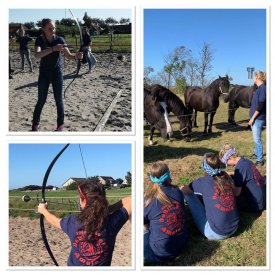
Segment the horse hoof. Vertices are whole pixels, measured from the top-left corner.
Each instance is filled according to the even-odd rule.
[[[204,131],[203,134],[204,136],[208,135],[207,131]]]
[[[211,134],[212,132],[211,128],[210,130],[209,128],[208,133]]]

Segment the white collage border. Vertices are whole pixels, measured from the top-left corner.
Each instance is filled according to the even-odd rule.
[[[0,54],[0,74],[1,92],[0,109],[1,125],[0,130],[1,174],[4,178],[1,188],[3,196],[0,201],[2,226],[0,242],[2,246],[0,257],[0,265],[1,273],[16,272],[25,273],[40,270],[47,273],[54,271],[79,273],[80,268],[61,268],[49,267],[33,268],[8,268],[8,184],[9,180],[8,173],[8,145],[12,143],[126,143],[132,143],[132,167],[135,186],[133,190],[134,201],[133,205],[135,209],[132,224],[133,231],[132,248],[132,268],[113,267],[101,269],[95,268],[84,270],[89,272],[104,273],[112,271],[114,275],[123,272],[138,274],[151,274],[155,272],[163,274],[170,270],[174,272],[190,272],[197,274],[202,271],[210,274],[222,271],[226,273],[233,272],[272,272],[274,268],[272,261],[275,246],[271,231],[274,227],[274,222],[271,218],[272,209],[274,206],[272,182],[274,175],[273,169],[275,162],[271,157],[273,152],[272,141],[275,137],[275,128],[272,122],[272,100],[272,85],[271,78],[274,62],[271,49],[275,39],[273,35],[275,26],[275,18],[272,19],[274,4],[272,0],[172,0],[103,0],[99,1],[89,0],[79,2],[69,0],[60,2],[53,0],[42,2],[31,0],[0,0],[1,49]],[[269,17],[267,24],[267,73],[270,94],[267,95],[268,103],[268,114],[270,130],[267,134],[267,149],[269,156],[267,171],[268,182],[271,186],[269,194],[269,205],[266,207],[270,209],[267,220],[268,236],[267,257],[267,267],[263,268],[251,267],[238,267],[234,268],[220,267],[197,267],[143,267],[142,245],[143,241],[143,205],[142,201],[143,187],[143,98],[142,94],[143,88],[143,11],[147,8],[177,8],[181,9],[190,8],[201,8],[205,9],[216,8],[240,8],[244,9],[259,8],[265,8]],[[97,134],[88,135],[87,133],[55,134],[47,133],[36,136],[24,133],[8,133],[8,111],[9,106],[8,95],[8,34],[7,36],[9,8],[55,9],[63,8],[79,9],[83,8],[92,9],[101,8],[132,9],[133,34],[132,43],[133,54],[132,71],[132,87],[133,95],[132,100],[133,120],[131,133]]]

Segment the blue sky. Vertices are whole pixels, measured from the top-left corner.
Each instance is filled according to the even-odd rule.
[[[10,144],[9,149],[9,189],[12,189],[32,184],[37,185],[42,185],[45,172],[53,159],[63,147],[63,144]],[[121,177],[123,180],[128,171],[132,172],[131,165],[131,144],[80,144],[88,176],[110,176],[116,179]],[[70,144],[57,161],[53,168],[48,180],[48,184],[54,185],[60,187],[69,177],[86,177],[80,153],[79,144]]]
[[[198,57],[199,50],[204,43],[210,44],[214,55],[213,68],[211,73],[209,74],[208,79],[214,79],[221,75],[229,74],[233,79],[232,83],[249,85],[252,84],[252,80],[248,78],[246,68],[253,67],[257,70],[261,70],[266,71],[266,11],[263,9],[146,9],[144,12],[144,66],[152,66],[156,71],[160,71],[164,67],[163,57],[176,48],[183,45],[192,50],[193,56]]]
[[[19,23],[32,22],[36,23],[44,18],[50,18],[53,20],[60,20],[63,18],[72,18],[72,17],[68,9],[9,9],[9,22]],[[112,17],[119,21],[122,17],[131,19],[131,10],[129,9],[75,9],[71,9],[77,18],[81,21],[83,17],[85,12],[93,18],[105,19],[109,17]]]

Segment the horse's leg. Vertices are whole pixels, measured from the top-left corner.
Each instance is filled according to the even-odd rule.
[[[207,134],[208,118],[208,114],[206,111],[204,114],[204,134]]]
[[[197,124],[197,110],[194,110],[194,127],[198,128],[196,127],[198,127]]]
[[[208,133],[212,133],[212,130],[213,120],[216,112],[211,112],[210,116],[210,120],[209,124]]]
[[[232,124],[236,124],[235,119],[234,120],[235,113],[237,109],[240,106],[238,106],[233,103],[229,102],[228,109],[228,122]]]
[[[149,138],[149,145],[153,145],[153,136],[155,128],[156,127],[152,126],[150,128],[150,132],[149,136],[148,140]]]

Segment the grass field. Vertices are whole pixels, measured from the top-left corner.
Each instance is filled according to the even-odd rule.
[[[41,191],[26,192],[20,191],[9,191],[9,215],[14,217],[19,216],[23,216],[25,217],[36,218],[40,216],[35,212],[36,208],[36,195],[41,202]],[[78,191],[46,191],[45,195],[48,205],[48,209],[53,212],[59,217],[63,217],[78,210]],[[106,191],[106,195],[108,200],[110,204],[114,203],[121,199],[121,198],[131,194],[131,188],[127,187],[122,189],[111,189]],[[21,198],[25,195],[31,196],[31,200],[28,202],[24,202]]]
[[[148,145],[149,126],[144,125],[144,177],[145,184],[148,183],[147,173],[152,163],[156,161],[163,161],[168,164],[170,169],[173,183],[179,185],[188,184],[193,180],[203,176],[203,170],[200,168],[202,157],[206,152],[218,152],[223,144],[228,142],[235,145],[241,156],[248,158],[253,152],[254,145],[252,137],[252,132],[246,129],[248,114],[248,110],[241,108],[237,110],[235,119],[238,124],[237,126],[232,126],[227,123],[227,111],[228,105],[222,102],[217,111],[214,121],[213,133],[206,136],[202,136],[204,122],[202,113],[198,113],[198,128],[193,128],[192,142],[186,142],[182,140],[179,132],[179,123],[173,123],[174,137],[172,142],[165,141],[160,137],[158,132],[155,133],[154,140],[157,144],[153,146]],[[267,215],[265,210],[260,216],[246,213],[241,213],[241,218],[239,227],[234,236],[226,240],[220,241],[208,241],[206,238],[202,237],[196,228],[187,209],[187,218],[190,234],[189,242],[186,251],[175,260],[164,265],[189,266],[265,266],[267,246],[266,241],[266,221]],[[264,152],[266,152],[266,131],[263,130]],[[265,164],[260,170],[263,175],[267,174]]]

